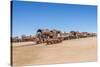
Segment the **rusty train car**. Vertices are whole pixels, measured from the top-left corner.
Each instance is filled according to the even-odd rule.
[[[39,44],[40,43],[53,44],[62,42],[61,31],[55,29],[51,30],[45,29],[39,29],[38,28],[37,33],[36,37],[37,35],[37,39],[36,43]]]

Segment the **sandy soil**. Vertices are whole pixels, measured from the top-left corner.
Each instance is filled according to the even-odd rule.
[[[97,51],[96,47],[97,49],[96,44],[96,37],[91,37],[87,38],[84,38],[72,40],[68,40],[61,42],[63,43],[49,45],[41,44],[37,45],[33,45],[31,41],[30,43],[26,45],[27,44],[23,43],[17,44],[19,43],[14,43],[11,45],[21,45],[22,46],[13,46],[12,51],[13,49],[12,54],[12,56],[13,60],[12,58],[13,65],[30,65],[45,64],[51,64],[66,63],[71,63],[90,61],[96,61],[97,56],[96,51],[97,53],[96,49]],[[22,45],[20,44],[23,44],[24,45]]]

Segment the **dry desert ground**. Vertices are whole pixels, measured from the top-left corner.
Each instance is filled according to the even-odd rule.
[[[14,66],[17,65],[17,66],[22,65],[31,65],[46,64],[51,64],[66,63],[71,63],[91,61],[96,61],[97,55],[97,48],[96,37],[89,37],[87,38],[83,38],[70,40],[66,40],[61,43],[49,45],[42,44],[34,45],[34,43],[32,42],[16,43],[12,43],[12,62]]]

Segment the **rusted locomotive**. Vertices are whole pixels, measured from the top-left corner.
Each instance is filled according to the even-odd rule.
[[[37,33],[36,35],[37,39],[36,43],[39,44],[40,43],[53,44],[62,42],[61,32],[60,31],[55,29],[51,30],[45,29],[39,29],[38,28]]]

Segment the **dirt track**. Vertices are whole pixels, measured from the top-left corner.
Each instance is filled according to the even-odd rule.
[[[79,62],[92,61],[96,61],[96,37],[91,37],[89,38],[84,38],[72,40],[68,40],[61,42],[63,43],[48,45],[46,46],[45,44],[33,45],[31,44],[27,45],[17,46],[13,47],[12,57],[13,59],[13,65],[30,65],[45,64],[50,64],[54,63],[52,64],[56,63],[54,64],[61,63]],[[15,45],[14,42],[13,45]]]

